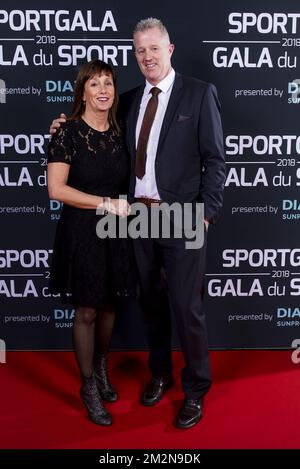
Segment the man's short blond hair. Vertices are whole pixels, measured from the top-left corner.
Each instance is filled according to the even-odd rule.
[[[134,37],[136,33],[140,32],[144,32],[150,29],[154,28],[158,28],[162,34],[168,36],[169,39],[169,34],[166,27],[165,26],[160,19],[149,17],[150,18],[143,19],[138,22],[135,27],[133,33]]]

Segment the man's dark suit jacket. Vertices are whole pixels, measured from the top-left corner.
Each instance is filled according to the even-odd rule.
[[[225,175],[225,166],[223,144],[223,135],[220,114],[220,106],[214,85],[176,73],[175,79],[162,126],[157,151],[155,165],[156,183],[161,200],[170,204],[174,202],[204,202],[204,217],[212,223],[217,219],[222,204]],[[140,104],[144,89],[144,84],[120,96],[120,104],[121,116],[125,125],[127,146],[131,156],[131,171],[129,197],[130,202],[134,201],[135,179],[134,169],[136,152],[135,145],[135,134]]]

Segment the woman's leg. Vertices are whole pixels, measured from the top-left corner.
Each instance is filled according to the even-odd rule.
[[[115,313],[113,309],[110,305],[106,305],[99,313],[97,317],[95,335],[95,349],[94,366],[98,388],[100,394],[103,399],[112,402],[116,401],[118,396],[116,391],[111,384],[108,376],[107,363],[108,356],[114,325],[115,317]]]
[[[110,345],[114,326],[115,318],[115,314],[114,310],[111,305],[107,305],[97,314],[96,329],[96,341],[95,346],[97,354],[106,355],[109,353]]]
[[[81,373],[82,377],[91,377],[93,370],[93,359],[95,343],[95,326],[97,313],[96,309],[84,307],[77,307],[75,310],[75,316],[73,330],[73,345],[78,366]]]

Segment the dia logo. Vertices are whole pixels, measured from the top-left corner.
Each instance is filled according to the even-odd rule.
[[[288,94],[292,95],[290,96],[292,97],[288,98],[288,103],[291,104],[299,104],[300,100],[299,96],[300,94],[300,79],[294,79],[293,81],[288,83]]]
[[[293,95],[295,97],[300,94],[300,79],[294,79],[293,82],[289,82],[288,85],[288,93]]]
[[[62,319],[69,320],[73,320],[75,315],[75,311],[73,308],[72,310],[68,309],[55,309],[54,312],[54,316],[55,320],[64,320]]]
[[[5,95],[6,89],[6,84],[4,80],[0,79],[0,103],[5,104],[6,102],[6,93]]]

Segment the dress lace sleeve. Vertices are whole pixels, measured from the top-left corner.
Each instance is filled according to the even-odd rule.
[[[48,163],[56,162],[60,162],[68,164],[72,164],[72,160],[75,154],[75,147],[71,132],[68,123],[60,125],[61,126],[52,137],[48,147]]]

